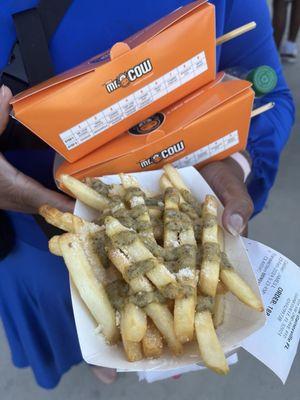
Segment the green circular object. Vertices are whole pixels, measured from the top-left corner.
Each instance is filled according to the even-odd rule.
[[[271,92],[276,86],[277,82],[277,75],[274,69],[268,66],[264,65],[256,68],[250,71],[246,79],[252,82],[254,91],[256,96],[259,97]]]

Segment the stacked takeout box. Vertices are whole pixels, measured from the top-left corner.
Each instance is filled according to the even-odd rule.
[[[15,97],[12,102],[14,117],[51,146],[65,159],[57,172],[57,180],[62,172],[78,177],[93,176],[119,172],[135,172],[160,168],[164,163],[178,161],[182,164],[204,163],[212,159],[220,159],[245,147],[247,138],[254,95],[249,82],[241,80],[230,80],[223,74],[216,75],[215,7],[204,0],[199,0],[180,8],[124,41],[117,43],[109,50],[66,72],[28,90]]]

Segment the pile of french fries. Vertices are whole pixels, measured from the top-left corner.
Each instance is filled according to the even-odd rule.
[[[262,303],[247,284],[235,271],[225,253],[222,227],[218,226],[216,197],[207,195],[203,204],[198,202],[183,181],[178,171],[170,165],[166,165],[160,180],[161,194],[154,196],[143,191],[136,180],[130,175],[120,174],[121,185],[107,185],[95,178],[89,178],[82,182],[70,176],[61,176],[61,184],[76,198],[99,212],[98,218],[92,223],[70,213],[64,213],[47,205],[40,207],[40,214],[51,224],[65,231],[61,236],[54,236],[49,242],[49,249],[53,254],[63,257],[73,282],[107,343],[114,344],[121,340],[127,359],[132,362],[147,358],[157,358],[161,356],[165,345],[176,356],[182,355],[184,344],[196,339],[202,360],[207,367],[221,374],[226,374],[229,369],[215,329],[223,323],[226,292],[230,292],[248,306],[258,311],[263,311]]]

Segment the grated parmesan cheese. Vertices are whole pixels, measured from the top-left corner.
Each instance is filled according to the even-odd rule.
[[[130,201],[131,205],[131,207],[136,207],[136,206],[145,204],[144,200],[142,196],[133,196]]]
[[[117,310],[115,315],[116,323],[117,327],[118,327],[120,326],[121,316],[120,312]]]

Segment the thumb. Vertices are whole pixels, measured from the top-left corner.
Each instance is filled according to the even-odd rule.
[[[0,135],[2,134],[5,129],[9,119],[10,106],[9,103],[12,97],[12,93],[8,87],[4,85],[2,85],[0,89]]]
[[[224,162],[216,162],[214,165],[208,166],[201,173],[211,186],[214,191],[224,205],[224,210],[222,218],[223,225],[228,232],[235,236],[243,233],[253,212],[253,203],[248,193],[247,188],[240,176],[232,168],[232,167]]]

